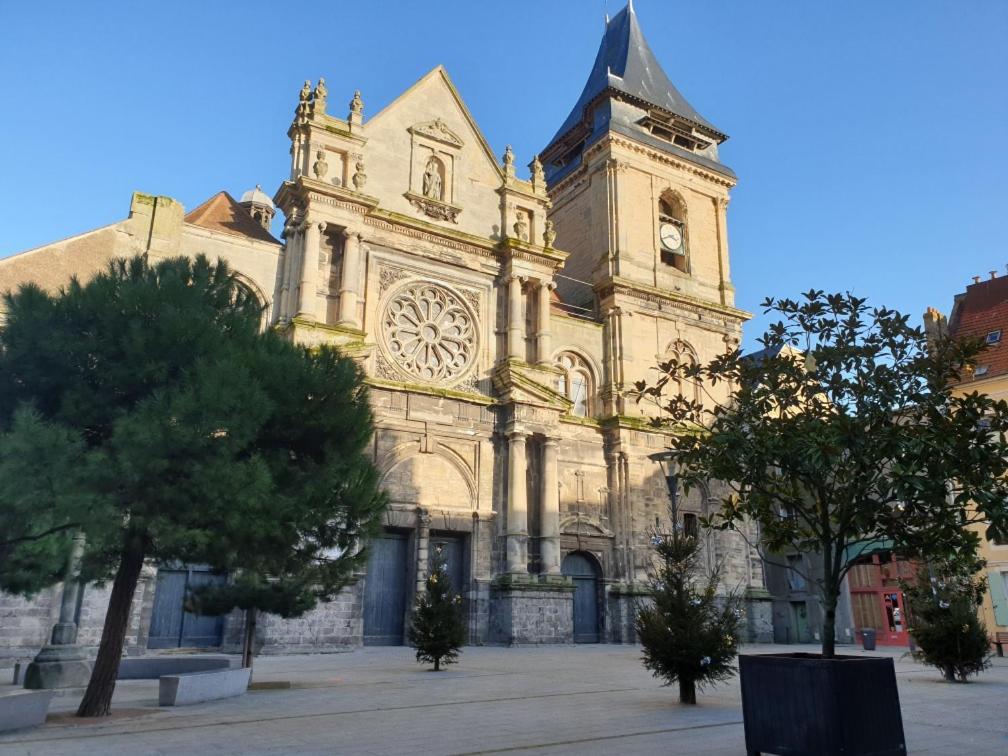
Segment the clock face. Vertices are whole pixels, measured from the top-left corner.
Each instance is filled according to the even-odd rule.
[[[678,250],[682,244],[682,234],[679,228],[675,225],[671,223],[663,223],[660,227],[660,238],[662,243],[667,249],[674,250]]]

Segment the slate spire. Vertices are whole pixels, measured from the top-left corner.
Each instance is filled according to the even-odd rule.
[[[651,50],[642,32],[631,1],[627,6],[606,23],[606,28],[588,79],[577,102],[544,151],[544,155],[577,143],[584,135],[598,136],[600,121],[610,121],[604,112],[601,117],[594,112],[608,101],[617,100],[644,112],[651,112],[678,123],[681,128],[694,131],[703,140],[718,145],[728,137],[697,112],[672,83]],[[625,112],[621,120],[614,111],[608,114],[614,121],[627,120]],[[622,124],[627,127],[636,121]]]

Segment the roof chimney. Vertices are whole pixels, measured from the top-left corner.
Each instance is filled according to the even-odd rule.
[[[989,271],[989,272],[991,280],[995,280],[997,276],[997,272],[998,271],[994,270]]]
[[[973,276],[973,282],[974,284],[978,284],[980,281],[980,276]]]

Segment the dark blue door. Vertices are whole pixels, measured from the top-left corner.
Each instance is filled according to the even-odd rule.
[[[407,593],[408,557],[409,539],[404,535],[388,533],[371,541],[365,581],[363,623],[363,641],[365,645],[402,645],[404,641],[404,618]]]
[[[599,629],[600,624],[598,592],[599,588],[599,571],[594,559],[582,553],[574,552],[565,557],[562,566],[562,574],[571,577],[574,586],[573,627],[573,639],[575,643],[598,643],[600,638]]]
[[[215,647],[220,645],[223,626],[223,616],[199,616],[185,611],[184,606],[188,590],[199,585],[224,583],[226,576],[198,567],[173,569],[162,568],[158,570],[148,643],[148,648]]]

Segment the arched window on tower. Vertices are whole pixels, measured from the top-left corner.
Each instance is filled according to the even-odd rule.
[[[555,387],[557,392],[569,399],[573,404],[570,414],[580,417],[587,417],[591,415],[592,404],[594,393],[594,384],[591,371],[584,359],[571,352],[564,352],[557,356],[556,366],[563,372],[557,379]]]
[[[677,194],[665,193],[659,201],[658,214],[658,224],[660,253],[662,262],[684,273],[689,273],[689,263],[685,204]]]
[[[690,344],[681,339],[675,339],[667,349],[663,362],[674,360],[676,365],[675,374],[671,376],[670,387],[674,386],[675,392],[684,399],[690,402],[696,403],[700,402],[700,391],[698,381],[688,373],[698,364],[698,359],[695,351]]]

